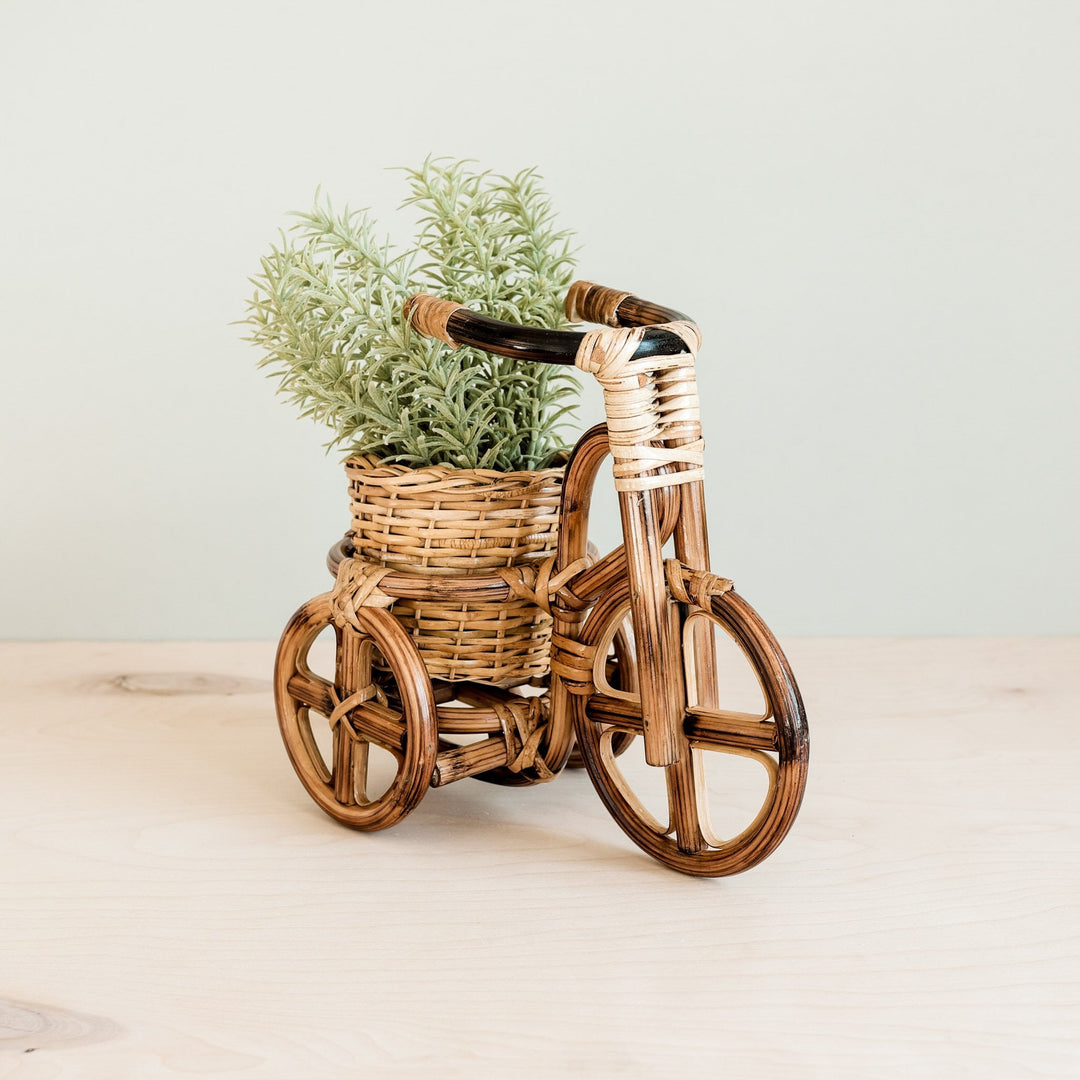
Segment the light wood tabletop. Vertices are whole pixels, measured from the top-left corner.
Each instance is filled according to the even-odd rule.
[[[212,1076],[298,1080],[332,1077],[867,1077],[1080,1076],[1080,639],[902,640],[786,640],[811,718],[811,769],[804,807],[789,837],[763,865],[737,878],[689,879],[650,861],[617,829],[581,771],[530,789],[499,788],[469,780],[429,794],[410,818],[383,834],[356,834],[325,818],[296,781],[277,734],[270,684],[273,644],[0,644],[0,1078],[23,1079]]]

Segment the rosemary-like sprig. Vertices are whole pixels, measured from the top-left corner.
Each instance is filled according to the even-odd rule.
[[[247,338],[264,352],[260,361],[303,414],[330,426],[334,435],[327,446],[412,466],[437,464],[508,471],[543,467],[564,447],[558,433],[577,399],[578,381],[564,368],[499,358],[466,346],[456,351],[416,334],[402,319],[402,304],[412,292],[430,292],[496,318],[520,324],[560,328],[566,325],[562,302],[575,270],[569,232],[560,228],[534,168],[511,177],[473,169],[471,163],[429,158],[419,169],[404,169],[411,190],[406,202],[419,212],[419,231],[413,247],[402,252],[375,238],[375,225],[366,209],[335,211],[329,199],[320,195],[262,260],[244,321],[252,330]]]

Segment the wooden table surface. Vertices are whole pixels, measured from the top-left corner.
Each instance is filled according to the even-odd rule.
[[[651,862],[623,837],[580,772],[528,790],[465,782],[431,793],[408,820],[382,835],[357,834],[337,826],[313,806],[295,778],[278,738],[269,686],[272,644],[0,644],[0,1077],[16,1079],[214,1076],[295,1080],[334,1076],[845,1077],[1080,1076],[1080,639],[908,640],[795,640],[785,643],[807,700],[813,751],[804,810],[786,842],[758,869],[728,880],[690,880]]]

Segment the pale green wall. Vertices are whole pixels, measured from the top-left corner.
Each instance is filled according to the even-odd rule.
[[[1080,260],[1080,6],[1067,3],[536,3],[194,3],[8,4],[0,5],[0,204],[3,208],[0,470],[0,637],[274,638],[291,609],[326,584],[322,554],[347,523],[341,478],[317,431],[276,400],[229,321],[241,315],[246,279],[288,209],[307,205],[316,186],[389,216],[403,188],[382,166],[417,162],[430,151],[477,158],[503,171],[539,163],[564,219],[582,238],[581,274],[681,307],[700,319],[715,568],[732,577],[781,634],[1011,634],[1080,632],[1077,487]]]

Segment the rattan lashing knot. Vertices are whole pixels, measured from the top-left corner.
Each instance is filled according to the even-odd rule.
[[[576,282],[570,287],[565,300],[565,308],[568,320],[572,322],[593,322],[608,326],[618,326],[618,307],[632,294],[582,280]]]
[[[499,717],[507,747],[508,769],[515,774],[530,770],[537,782],[545,782],[553,779],[554,775],[539,751],[547,729],[547,722],[542,711],[541,698],[534,697],[492,702],[492,706]]]
[[[561,679],[567,692],[576,695],[589,695],[595,692],[596,688],[593,675],[596,657],[596,647],[587,645],[573,638],[554,633],[551,640],[552,646],[550,667],[552,674]]]
[[[348,715],[352,710],[365,702],[379,697],[379,692],[375,684],[370,684],[342,699],[336,686],[331,688],[331,696],[334,706],[329,719],[331,730],[344,723],[348,734],[354,738],[360,738],[350,722]]]
[[[730,592],[735,587],[732,581],[706,571],[696,570],[689,570],[676,559],[667,559],[664,564],[668,587],[673,597],[681,603],[691,604],[706,610],[710,608],[712,599]]]
[[[553,575],[557,557],[553,555],[539,562],[519,564],[511,567],[496,568],[496,572],[507,582],[512,598],[527,600],[537,605],[548,615],[552,615],[551,606],[553,601],[557,601],[569,581],[578,573],[589,565],[589,559],[584,557],[574,561]],[[566,598],[572,608],[577,598],[568,592]]]
[[[463,307],[463,305],[422,293],[412,295],[406,302],[403,309],[404,318],[422,335],[436,338],[456,349],[460,346],[449,334],[447,324],[450,317],[455,311]]]
[[[575,366],[594,375],[603,384],[611,383],[629,374],[643,374],[650,369],[655,371],[671,365],[681,366],[692,365],[701,345],[701,334],[696,324],[688,321],[664,323],[658,327],[616,327],[591,330],[584,334],[575,359]],[[672,332],[684,342],[687,352],[672,356],[658,356],[635,362],[633,358],[647,330],[657,328]]]
[[[344,558],[338,568],[335,584],[330,595],[334,622],[338,627],[350,626],[357,631],[361,629],[356,612],[362,607],[379,608],[389,608],[394,602],[394,598],[378,589],[379,582],[389,573],[390,569],[360,558]]]
[[[627,327],[589,331],[582,338],[574,365],[595,375],[603,389],[609,441],[614,461],[615,488],[620,491],[637,492],[697,481],[703,477],[704,442],[701,436],[700,407],[694,371],[695,356],[701,342],[697,326],[685,320],[650,328],[666,330],[680,339],[686,350],[672,354],[635,356],[648,327]]]

